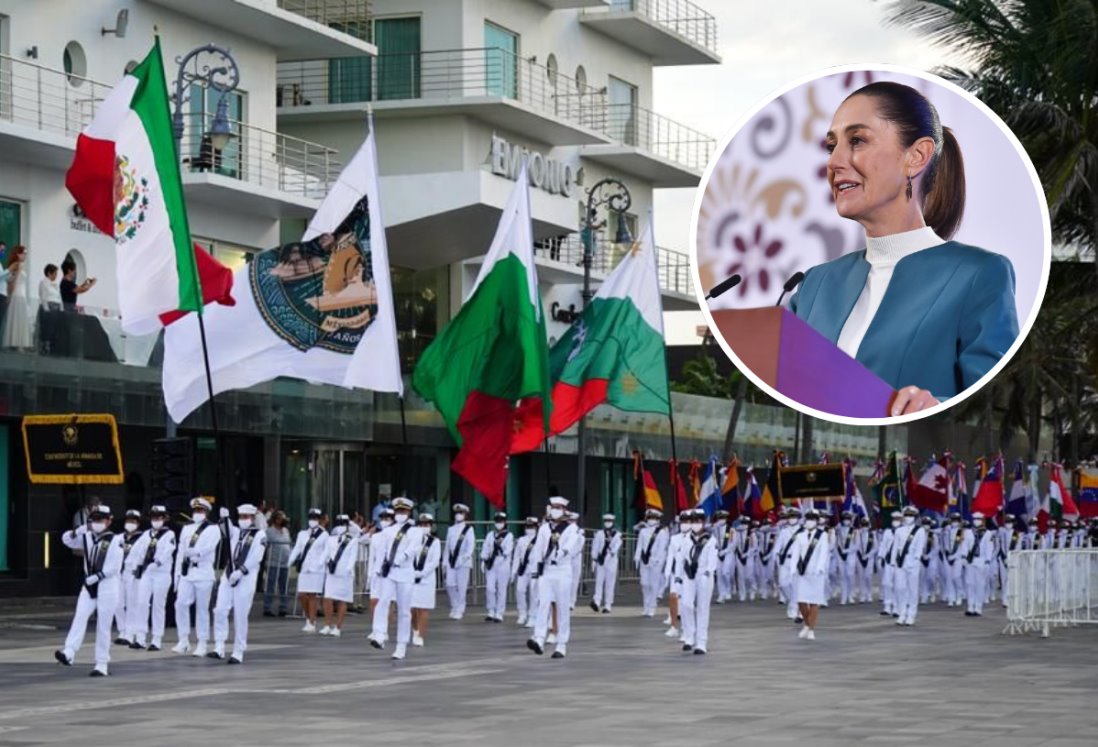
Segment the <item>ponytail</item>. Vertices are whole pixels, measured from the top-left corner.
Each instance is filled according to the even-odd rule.
[[[932,161],[924,177],[922,187],[923,213],[926,224],[932,228],[939,237],[949,240],[956,232],[962,221],[966,197],[964,166],[963,158],[958,141],[950,128],[943,126],[943,140],[941,150]]]

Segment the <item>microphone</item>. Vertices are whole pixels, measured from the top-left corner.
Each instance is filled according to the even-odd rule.
[[[737,285],[742,281],[742,277],[738,274],[734,274],[729,277],[710,290],[704,299],[710,300],[715,298],[729,290]]]
[[[804,280],[805,276],[803,272],[798,271],[791,277],[784,284],[782,293],[777,301],[776,306],[781,306],[783,300],[786,294],[792,291]]]

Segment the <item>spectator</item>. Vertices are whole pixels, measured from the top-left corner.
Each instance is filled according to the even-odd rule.
[[[265,501],[261,501],[259,508],[259,512],[255,517],[255,526],[260,531],[265,532],[269,525],[271,516],[273,512],[270,505]]]
[[[289,600],[288,593],[289,561],[292,544],[286,515],[280,511],[276,511],[271,520],[270,525],[266,531],[267,547],[266,578],[263,616],[268,617],[275,616],[272,606],[274,597],[277,591],[279,602],[278,617],[287,617]]]
[[[77,296],[90,290],[97,282],[96,278],[89,278],[79,285],[75,282],[76,266],[71,260],[67,260],[62,263],[61,270],[63,278],[60,284],[60,295],[64,311],[77,312]]]
[[[44,278],[40,281],[39,288],[39,294],[40,308],[47,311],[61,311],[61,298],[59,289],[57,284],[58,272],[58,267],[50,262],[44,269]]]
[[[8,295],[7,280],[8,276],[7,265],[7,247],[6,242],[0,241],[0,329],[2,331],[6,315],[8,304]]]
[[[34,320],[31,314],[30,288],[26,247],[18,244],[12,250],[8,270],[7,286],[9,305],[6,323],[3,330],[2,347],[28,351],[33,348],[33,330]]]

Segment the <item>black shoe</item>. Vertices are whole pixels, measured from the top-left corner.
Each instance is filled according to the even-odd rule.
[[[561,659],[565,658],[565,656],[562,652],[558,650],[559,651],[554,651],[552,655],[551,656],[552,659]]]
[[[133,650],[144,650],[144,646],[134,641],[129,644],[129,648]]]
[[[238,665],[242,664],[242,661],[234,657],[230,657],[227,662],[228,664],[233,665]]]
[[[592,600],[589,605],[592,610],[596,613],[600,611],[599,605],[594,601]]]
[[[899,616],[899,614],[897,613],[892,613],[891,617],[892,616],[894,618],[898,618]]]
[[[68,658],[65,654],[63,650],[57,650],[54,655],[56,660],[61,664],[65,666],[72,666],[72,660]]]
[[[109,675],[97,669],[93,669],[88,676],[93,677],[105,677]]]
[[[879,614],[881,615],[879,616],[891,616],[889,615],[891,614],[886,611],[882,610]]]
[[[491,616],[486,616],[484,619],[485,622],[495,622],[494,618]]]
[[[369,645],[376,649],[382,649],[383,645],[378,641],[372,638],[369,638]]]
[[[152,652],[157,652],[161,650],[162,649],[158,646],[154,644],[150,644],[147,649],[147,651]]]
[[[276,616],[275,615],[272,611],[266,610],[263,611],[263,616],[272,618]]]
[[[971,617],[975,614],[973,612],[966,610],[964,613],[965,616]]]
[[[683,644],[682,649],[682,651],[687,652],[691,651],[693,650],[693,646],[689,644]]]
[[[601,611],[602,614],[610,614],[611,612],[612,611],[608,608],[602,608]]]
[[[707,652],[703,649],[697,648],[693,651],[694,655],[705,655],[706,653]]]
[[[288,616],[288,612],[284,611],[280,611],[278,614],[278,618],[283,618]]]
[[[803,618],[799,616],[797,616],[793,620],[795,624],[802,624],[803,622]]]
[[[119,638],[114,639],[113,643],[117,645],[121,645],[128,646],[130,642],[126,639],[122,637],[117,637]]]
[[[206,654],[206,658],[215,659],[220,660],[224,658],[222,654],[221,654],[216,651],[211,651]]]
[[[538,655],[543,655],[544,651],[543,647],[534,639],[532,638],[527,641],[527,648],[533,652]]]
[[[974,617],[978,617],[982,616],[982,613],[978,612],[974,612],[972,613]]]

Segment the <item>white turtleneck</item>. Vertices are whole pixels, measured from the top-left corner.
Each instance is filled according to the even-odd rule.
[[[892,277],[896,264],[903,258],[922,250],[946,243],[929,226],[905,232],[881,237],[867,237],[866,261],[871,265],[865,285],[843,327],[836,345],[851,357],[855,357],[867,331],[879,308]]]

